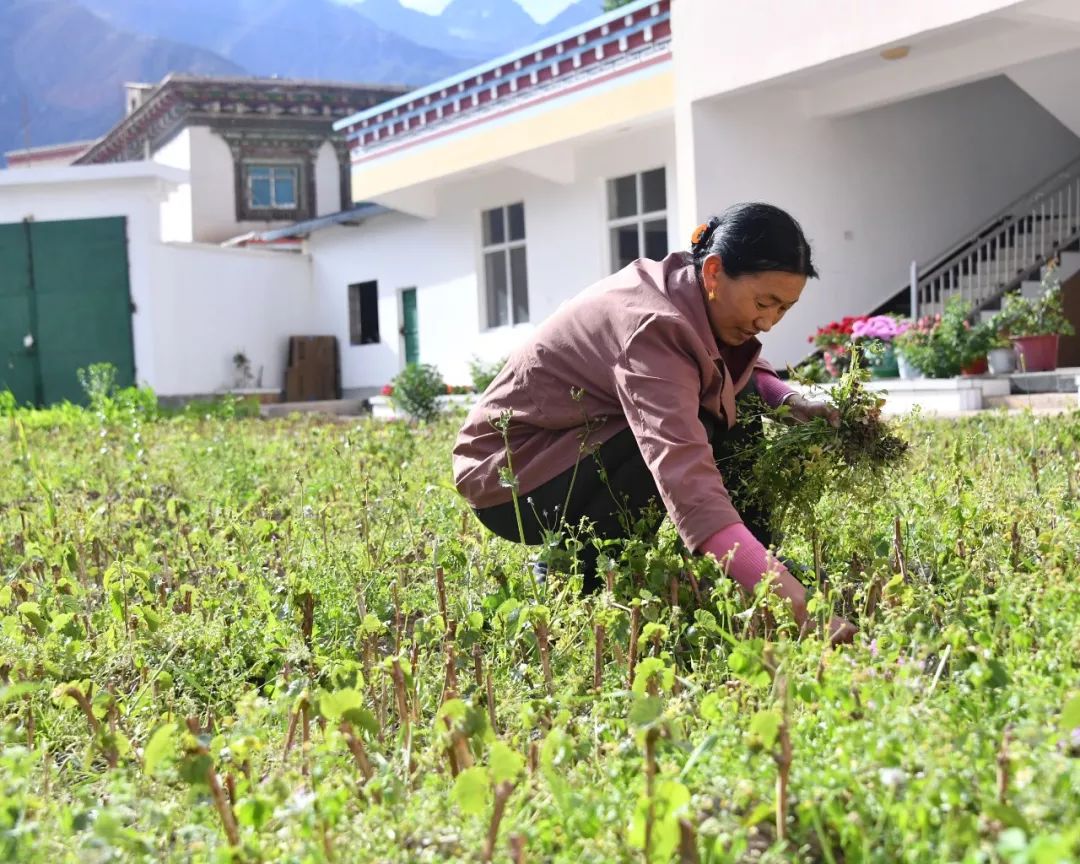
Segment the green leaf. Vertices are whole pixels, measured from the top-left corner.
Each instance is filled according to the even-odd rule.
[[[498,784],[505,781],[514,781],[524,768],[525,760],[519,753],[500,741],[496,741],[492,746],[489,757],[489,766],[493,783]]]
[[[17,612],[21,614],[41,636],[46,635],[49,629],[48,623],[41,613],[40,604],[30,601],[20,603],[17,607]]]
[[[237,822],[242,826],[249,827],[259,830],[269,820],[273,810],[271,803],[261,796],[244,797],[236,804],[235,811]]]
[[[758,744],[766,749],[772,748],[776,741],[783,718],[779,711],[773,709],[758,711],[751,720],[750,727],[751,741]]]
[[[319,713],[330,722],[338,722],[346,712],[352,711],[363,707],[363,697],[357,690],[350,688],[345,688],[334,692],[320,695],[319,702]]]
[[[1061,728],[1067,733],[1080,726],[1080,692],[1069,700],[1064,706],[1061,715]]]
[[[640,695],[635,698],[631,706],[628,718],[629,723],[633,726],[639,728],[647,727],[661,717],[663,712],[663,701],[657,697]]]
[[[159,727],[152,734],[145,747],[143,757],[144,771],[147,776],[153,776],[158,766],[164,759],[173,757],[175,750],[175,735],[177,731],[177,724],[169,722]]]
[[[466,814],[478,815],[484,812],[488,805],[490,786],[487,769],[482,766],[475,766],[459,773],[455,781],[451,794],[451,799]]]
[[[647,692],[650,680],[657,679],[660,690],[667,690],[671,688],[674,682],[674,670],[665,664],[662,659],[654,657],[648,657],[639,662],[635,670],[635,675],[632,689],[634,693],[641,695]]]

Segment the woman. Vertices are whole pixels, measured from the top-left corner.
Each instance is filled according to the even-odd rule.
[[[789,603],[800,629],[807,623],[805,589],[764,547],[735,508],[717,466],[717,456],[736,421],[736,395],[752,387],[772,407],[786,402],[797,422],[820,416],[838,423],[836,408],[792,392],[760,357],[758,334],[769,331],[800,298],[808,277],[817,277],[808,244],[796,220],[772,205],[752,203],[733,206],[694,231],[690,253],[672,253],[662,261],[638,260],[562,305],[512,356],[469,415],[454,447],[454,482],[487,528],[507,539],[536,545],[543,539],[543,513],[572,527],[587,517],[599,538],[623,536],[619,505],[633,517],[658,496],[688,549],[728,561],[728,573],[747,591],[772,571],[772,589]],[[582,554],[586,591],[597,588],[596,550],[589,545]],[[855,631],[846,621],[834,618],[829,630],[833,642],[850,641]],[[522,523],[519,527],[510,487],[517,486]]]

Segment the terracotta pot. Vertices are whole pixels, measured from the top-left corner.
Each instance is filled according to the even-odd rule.
[[[1036,336],[1016,337],[1012,339],[1016,353],[1018,369],[1022,372],[1051,371],[1057,368],[1057,359],[1059,338],[1057,334]]]
[[[988,362],[986,356],[982,356],[961,369],[961,374],[965,376],[976,376],[986,374],[988,370]]]

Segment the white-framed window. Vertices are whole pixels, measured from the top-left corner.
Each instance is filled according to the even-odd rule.
[[[299,205],[299,166],[286,164],[245,164],[245,184],[248,207],[253,210],[284,210],[297,209]]]
[[[666,169],[662,168],[627,175],[608,180],[608,224],[612,271],[618,271],[640,257],[661,260],[668,252]]]
[[[516,203],[482,212],[482,251],[484,276],[485,320],[488,328],[524,323],[529,320],[529,308],[526,259],[524,203]]]

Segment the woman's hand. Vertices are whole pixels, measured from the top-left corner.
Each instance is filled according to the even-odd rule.
[[[835,405],[824,400],[809,399],[795,392],[782,402],[791,409],[789,415],[796,423],[805,423],[817,417],[827,420],[833,427],[838,428],[840,424],[840,414]]]
[[[836,646],[842,644],[851,644],[858,629],[858,628],[842,617],[835,616],[830,619],[828,630],[829,640],[831,646]]]

